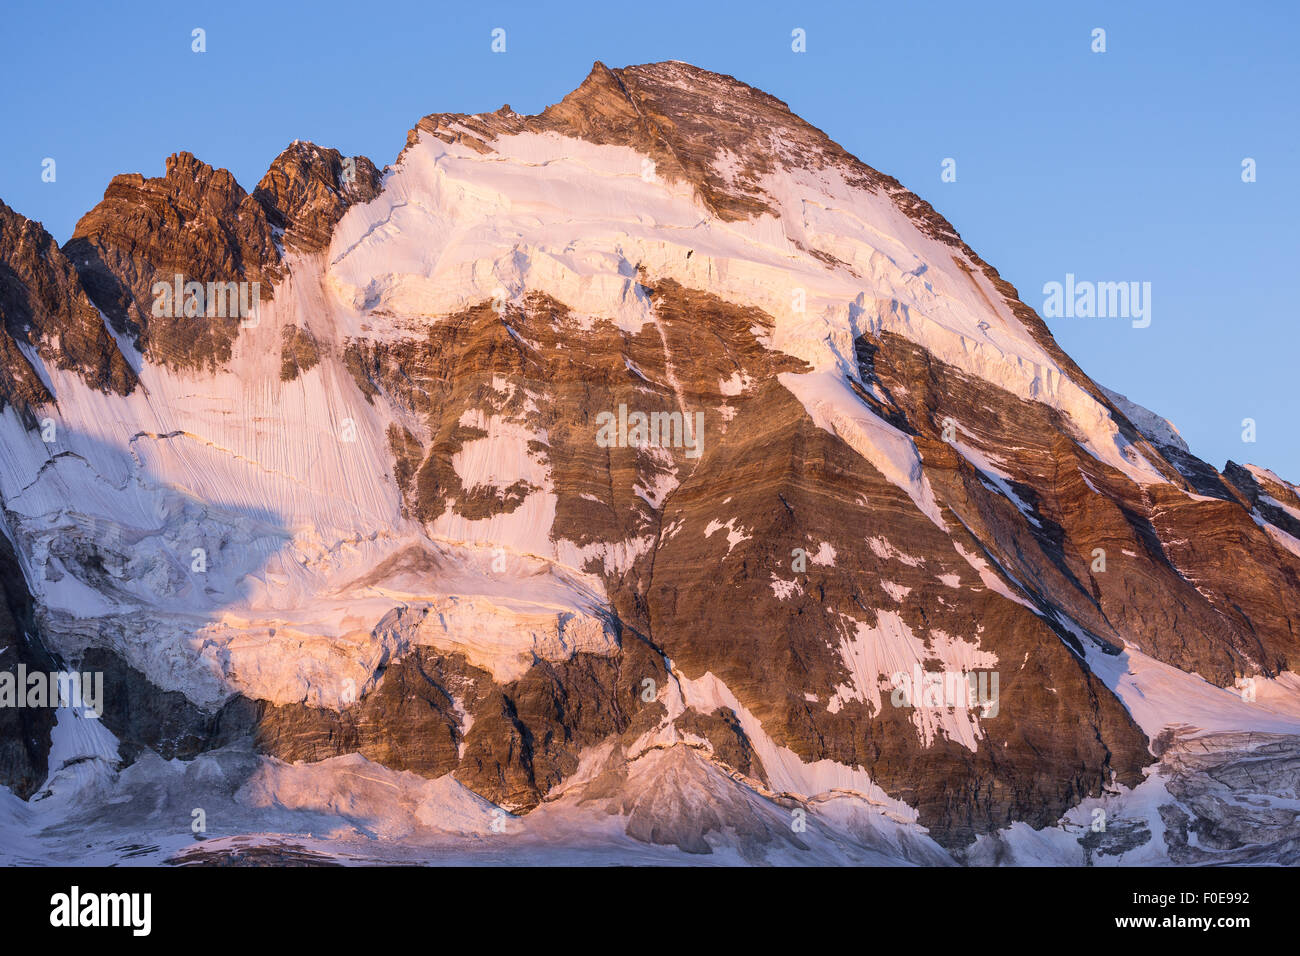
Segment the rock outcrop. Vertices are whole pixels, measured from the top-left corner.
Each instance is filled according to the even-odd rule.
[[[0,410],[9,404],[30,421],[35,408],[58,400],[47,378],[32,365],[35,357],[52,369],[70,370],[80,375],[91,388],[125,394],[135,386],[136,376],[85,290],[79,274],[41,225],[26,219],[0,202]]]
[[[102,201],[81,219],[63,251],[74,264],[92,300],[107,315],[117,331],[130,337],[149,360],[176,369],[212,369],[228,363],[241,321],[254,321],[253,311],[281,277],[281,255],[263,205],[243,190],[228,171],[212,167],[183,151],[168,157],[164,177],[148,179],[139,174],[117,175],[110,184]],[[203,298],[172,293],[163,299],[154,286],[174,287],[178,275],[181,288],[191,282],[203,286]],[[223,306],[207,298],[208,283],[222,285]],[[250,284],[231,293],[227,284]]]
[[[368,201],[378,194],[381,174],[367,157],[344,157],[336,150],[318,147],[308,143],[296,142],[278,156],[253,193],[253,197],[262,205],[272,226],[283,231],[285,247],[313,253],[327,246],[336,224],[351,205]]]

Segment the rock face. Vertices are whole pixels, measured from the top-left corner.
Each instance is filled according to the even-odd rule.
[[[1293,791],[1300,781],[1300,758],[1294,737],[1262,734],[1240,734],[1179,741],[1163,755],[1162,773],[1168,778],[1167,789],[1176,802],[1160,807],[1161,821],[1167,829],[1165,839],[1172,860],[1181,865],[1257,865],[1279,862],[1294,866],[1300,859],[1300,835],[1295,814],[1252,798],[1263,778],[1279,792]]]
[[[1257,719],[1285,738],[1297,697],[1300,500],[1294,486],[1259,468],[1201,462],[1165,420],[1092,382],[1056,345],[1044,323],[926,202],[850,155],[770,95],[682,63],[610,69],[599,63],[576,91],[540,114],[434,114],[419,121],[394,167],[295,142],[249,195],[227,173],[177,153],[161,180],[119,175],[61,253],[36,226],[0,217],[5,319],[0,387],[27,420],[6,418],[5,502],[34,622],[63,659],[106,674],[104,728],[116,738],[119,760],[145,774],[151,755],[201,762],[241,747],[324,774],[362,760],[531,818],[566,821],[596,808],[640,844],[756,860],[852,844],[845,858],[941,862],[968,846],[971,863],[1006,851],[993,835],[1017,823],[1049,828],[1084,804],[1143,786],[1156,735],[1224,708],[1247,734]],[[257,315],[159,314],[156,283],[257,283]],[[1154,823],[1145,819],[1074,850],[1098,857],[1151,843]],[[28,427],[48,409],[66,427],[64,444],[50,449]],[[142,353],[141,388],[94,306]],[[39,748],[7,757],[18,792],[39,772]],[[1244,681],[1270,703],[1256,712],[1233,709]],[[1219,701],[1188,716],[1180,700]]]
[[[150,360],[175,369],[211,370],[227,364],[240,327],[260,321],[254,312],[281,278],[284,249],[314,251],[326,244],[335,223],[352,203],[372,199],[378,188],[378,172],[367,157],[344,158],[336,151],[297,142],[279,155],[253,194],[246,193],[226,170],[216,170],[184,151],[167,158],[165,176],[151,180],[134,173],[113,178],[102,202],[82,218],[64,252],[75,260],[92,298],[120,332],[129,334]],[[163,300],[159,295],[180,276],[180,289],[190,282],[202,285],[202,301],[186,292]],[[223,299],[213,297],[211,284],[219,284]]]
[[[263,206],[245,192],[227,170],[216,170],[184,151],[168,157],[164,177],[147,180],[138,173],[115,176],[99,205],[82,217],[63,252],[73,260],[94,302],[104,311],[118,331],[129,335],[151,361],[178,369],[211,369],[228,362],[241,318],[227,301],[221,315],[206,315],[207,305],[186,315],[185,303],[175,296],[162,302],[154,291],[155,284],[193,283],[258,283],[258,297],[242,293],[251,306],[280,278],[280,254]]]
[[[54,669],[54,661],[39,641],[35,627],[34,608],[8,538],[0,534],[0,670],[16,683],[20,670],[48,672]],[[10,705],[0,707],[0,783],[25,800],[46,780],[54,712],[47,708],[21,708]]]
[[[352,204],[367,202],[378,194],[380,183],[379,172],[367,157],[343,157],[335,150],[297,142],[284,151],[274,162],[252,195],[263,207],[272,226],[284,232],[285,245],[290,249],[314,252],[327,246],[335,225]]]
[[[33,366],[33,356],[39,356],[39,363],[79,373],[90,387],[126,395],[135,385],[136,377],[85,291],[78,273],[45,230],[0,202],[0,410],[9,404],[28,418],[36,407],[56,401],[45,378]]]

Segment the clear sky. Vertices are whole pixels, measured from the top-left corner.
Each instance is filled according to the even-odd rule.
[[[729,74],[774,94],[853,153],[929,200],[1042,313],[1044,283],[1078,280],[1151,282],[1151,324],[1138,329],[1126,318],[1049,318],[1056,339],[1093,378],[1172,419],[1197,453],[1220,468],[1228,458],[1265,465],[1300,483],[1300,401],[1296,396],[1300,257],[1300,3],[1090,2],[709,3],[705,2],[564,3],[418,2],[66,2],[5,0],[0,61],[0,198],[65,241],[117,172],[162,175],[165,156],[182,149],[231,172],[250,191],[278,152],[296,138],[370,156],[380,167],[394,160],[415,120],[430,112],[538,111],[578,85],[598,58],[613,67],[673,58]],[[506,53],[491,52],[491,31],[506,29]],[[193,28],[206,30],[206,53],[191,52]],[[806,30],[806,53],[790,50],[794,28]],[[1257,182],[1242,182],[1242,160],[1255,159]],[[1106,53],[1092,53],[1094,28],[1106,30]],[[1244,418],[1256,420],[1257,442],[1242,442]],[[940,180],[945,158],[956,160],[956,182]],[[56,160],[56,181],[41,181],[46,157]]]

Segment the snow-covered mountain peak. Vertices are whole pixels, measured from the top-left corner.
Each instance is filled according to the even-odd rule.
[[[296,141],[253,189],[183,153],[158,177],[118,176],[62,251],[37,227],[0,206],[0,258],[19,293],[1,298],[0,482],[15,621],[8,644],[37,660],[35,636],[58,659],[103,671],[111,687],[103,720],[126,754],[190,758],[229,746],[314,769],[256,773],[297,798],[315,774],[353,773],[361,760],[441,782],[427,795],[457,820],[480,818],[478,800],[552,820],[595,798],[626,818],[626,840],[666,833],[691,853],[726,844],[728,828],[766,834],[793,800],[832,836],[781,847],[826,847],[852,830],[876,851],[928,859],[1015,823],[1050,827],[1085,799],[1142,785],[1167,733],[1289,732],[1295,683],[1294,595],[1300,594],[1300,497],[1264,469],[1200,462],[1167,422],[1095,384],[1055,343],[1043,322],[925,201],[853,157],[773,97],[721,75],[674,62],[593,71],[568,97],[540,113],[434,114],[421,119],[391,167]],[[725,815],[684,797],[656,829],[655,792],[719,794]],[[1266,707],[1204,717],[1246,681]],[[45,770],[29,762],[15,786],[37,786]]]

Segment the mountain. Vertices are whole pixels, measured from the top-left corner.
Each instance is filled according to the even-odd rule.
[[[189,154],[170,156],[163,177],[117,176],[61,251],[44,230],[0,204],[0,461],[3,666],[87,671],[103,679],[100,717],[76,706],[0,712],[22,734],[0,756],[9,858],[220,860],[463,860],[876,863],[1295,862],[1300,831],[1294,801],[1300,721],[1300,493],[1262,467],[1202,462],[1167,421],[1092,381],[1057,345],[1043,321],[928,203],[850,155],[776,99],[729,77],[672,62],[592,72],[574,92],[541,113],[435,114],[420,119],[392,167],[295,141],[251,191]]]

